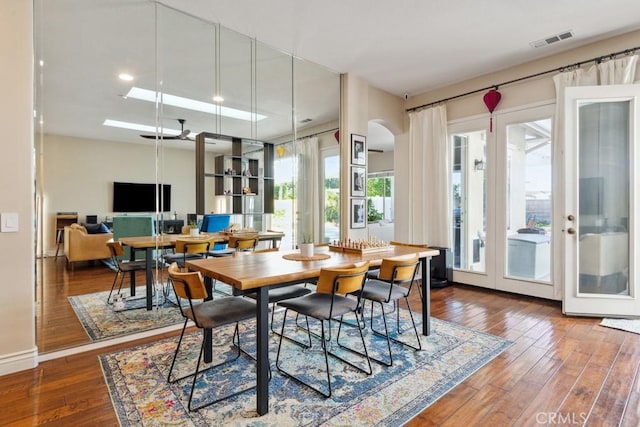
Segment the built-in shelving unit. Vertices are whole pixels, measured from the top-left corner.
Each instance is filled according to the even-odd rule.
[[[258,141],[220,135],[203,132],[196,137],[196,214],[210,213],[205,211],[206,197],[224,198],[224,203],[217,203],[217,206],[225,206],[214,213],[227,213],[242,216],[242,226],[256,228],[256,224],[263,224],[262,215],[274,213],[274,144]],[[216,156],[213,160],[213,170],[207,170],[207,165],[205,148],[207,139],[231,141],[231,153]],[[212,190],[213,195],[205,193]],[[207,181],[213,179],[213,184]]]

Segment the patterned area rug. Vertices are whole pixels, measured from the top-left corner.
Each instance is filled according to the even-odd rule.
[[[154,296],[154,310],[146,311],[145,287],[136,287],[136,297],[129,297],[129,290],[123,291],[125,298],[125,309],[118,311],[114,310],[113,304],[107,304],[108,291],[94,293],[68,297],[69,301],[82,325],[92,341],[105,339],[163,327],[183,322],[183,318],[178,308],[167,298],[162,295]]]
[[[624,319],[608,318],[604,318],[600,324],[600,325],[611,328],[618,329],[633,333],[640,334],[640,319]]]
[[[368,376],[335,359],[330,358],[333,396],[327,399],[279,373],[275,366],[278,338],[274,333],[270,335],[270,357],[273,377],[270,382],[270,412],[264,416],[255,418],[255,389],[194,412],[188,413],[187,404],[192,377],[169,385],[166,380],[177,338],[99,356],[117,415],[122,426],[175,425],[211,426],[216,425],[254,426],[377,425],[401,425],[414,417],[511,345],[510,341],[433,318],[430,337],[421,337],[423,350],[416,351],[398,344],[391,344],[395,362],[391,368],[372,362],[373,374]],[[255,384],[255,363],[244,355],[236,361],[208,371],[197,383],[193,404],[228,394],[248,384]],[[288,369],[305,373],[319,386],[327,385],[320,340],[314,338],[313,348],[305,350],[285,340],[282,348],[281,363]],[[176,377],[193,372],[201,340],[201,332],[187,334],[174,369]],[[233,330],[229,327],[221,331],[214,331],[214,364],[226,360],[234,351],[230,341]],[[241,324],[241,346],[251,353],[255,351],[255,320]],[[379,358],[387,343],[367,330],[366,339],[368,350]],[[343,328],[340,339],[343,344],[345,331],[348,344],[361,349],[356,328]],[[286,333],[303,339],[307,336],[293,326],[292,318],[287,323]],[[364,359],[344,351],[343,355],[361,366]],[[407,312],[403,310],[401,331],[407,329]],[[334,324],[332,350],[338,352],[335,342],[336,327]],[[402,338],[410,340],[412,336],[407,332]],[[312,330],[317,330],[319,325],[311,325]]]

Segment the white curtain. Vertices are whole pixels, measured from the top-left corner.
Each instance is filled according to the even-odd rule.
[[[623,58],[609,61],[598,64],[598,69],[600,73],[600,85],[623,84],[632,84],[635,79],[635,75],[638,56],[634,55]]]
[[[560,141],[564,131],[564,120],[563,116],[564,108],[564,90],[566,87],[577,86],[621,84],[630,84],[634,82],[636,66],[638,57],[637,54],[619,59],[607,61],[590,67],[588,70],[578,69],[557,74],[553,76],[556,92],[556,108],[554,132],[554,141]],[[557,149],[561,144],[555,144]]]
[[[296,217],[297,229],[297,235],[295,239],[295,244],[300,243],[303,235],[310,234],[316,243],[321,241],[320,230],[320,220],[323,216],[320,211],[320,186],[318,158],[319,158],[318,137],[307,138],[294,141],[294,151],[297,157],[297,163],[296,202],[297,213]]]
[[[592,66],[586,70],[578,69],[557,74],[553,76],[556,92],[556,103],[554,127],[553,131],[554,151],[554,157],[561,159],[565,144],[564,139],[565,126],[564,113],[564,90],[566,87],[579,86],[587,86],[621,84],[632,84],[635,79],[635,74],[638,56],[635,55],[604,62]],[[560,179],[555,179],[553,190],[560,200],[565,198],[561,196],[564,192],[563,184]],[[562,298],[563,290],[557,285],[554,292],[556,298]]]
[[[433,246],[451,247],[451,152],[448,146],[446,107],[443,105],[419,111],[410,113],[409,154],[408,204],[407,208],[409,212],[408,218],[409,222],[408,230],[411,243],[426,243]]]
[[[557,74],[553,76],[556,92],[556,108],[554,132],[554,141],[561,141],[560,136],[562,136],[564,131],[564,120],[563,116],[564,106],[563,98],[564,88],[574,86],[602,85],[619,84],[630,84],[634,82],[636,67],[638,56],[634,55],[618,59],[607,61],[590,67],[588,70],[578,69]],[[556,143],[556,148],[560,145]]]

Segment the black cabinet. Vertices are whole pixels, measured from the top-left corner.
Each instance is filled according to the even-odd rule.
[[[453,258],[451,250],[445,247],[434,247],[430,246],[431,249],[436,249],[440,252],[439,256],[432,258],[430,263],[431,271],[431,288],[439,288],[447,286],[452,283],[453,279],[452,273],[453,263]]]
[[[156,222],[155,228],[157,232],[167,234],[180,234],[183,226],[185,225],[183,220],[160,220],[160,226]]]

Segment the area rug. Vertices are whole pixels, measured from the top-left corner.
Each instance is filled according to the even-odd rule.
[[[423,351],[417,351],[392,343],[393,367],[386,367],[372,361],[373,374],[368,376],[337,360],[330,358],[333,393],[332,398],[325,398],[306,387],[282,375],[275,367],[278,338],[276,334],[270,334],[270,355],[272,375],[270,382],[269,414],[255,418],[255,389],[191,413],[186,409],[192,377],[169,385],[166,379],[178,338],[169,339],[100,356],[100,360],[116,413],[122,426],[186,425],[201,426],[227,425],[242,426],[335,426],[372,425],[397,426],[407,422],[506,349],[511,343],[507,340],[433,318],[431,336],[421,338]],[[208,371],[198,380],[194,394],[194,405],[227,394],[241,386],[255,383],[255,363],[244,355],[236,361]],[[315,338],[314,346],[306,351],[285,340],[282,349],[282,364],[289,370],[298,370],[319,386],[326,384],[322,351],[319,341]],[[201,340],[201,332],[187,334],[174,369],[175,378],[193,372]],[[230,342],[233,331],[230,327],[214,333],[214,364],[227,359],[234,351]],[[241,340],[243,348],[251,353],[255,351],[255,320],[241,324]],[[379,358],[387,342],[372,334],[366,329],[367,348]],[[343,328],[341,338],[358,349],[359,338],[355,328]],[[344,352],[352,362],[362,365],[364,358]],[[301,338],[307,337],[301,330],[289,327],[285,330]],[[407,312],[403,310],[401,330],[407,331]],[[411,339],[410,333],[402,333],[404,339]],[[340,351],[334,342],[333,351]]]
[[[600,325],[611,328],[618,329],[633,333],[640,334],[640,319],[626,319],[608,318],[604,318],[600,324]]]
[[[129,297],[129,290],[123,292],[125,297],[125,306],[123,310],[116,311],[113,304],[107,304],[109,291],[100,292],[68,297],[70,303],[83,327],[92,341],[96,341],[130,334],[163,327],[183,322],[183,317],[171,298],[166,298],[161,292],[159,296],[154,296],[154,307],[151,311],[146,310],[146,292],[145,287],[136,287],[136,297]]]

